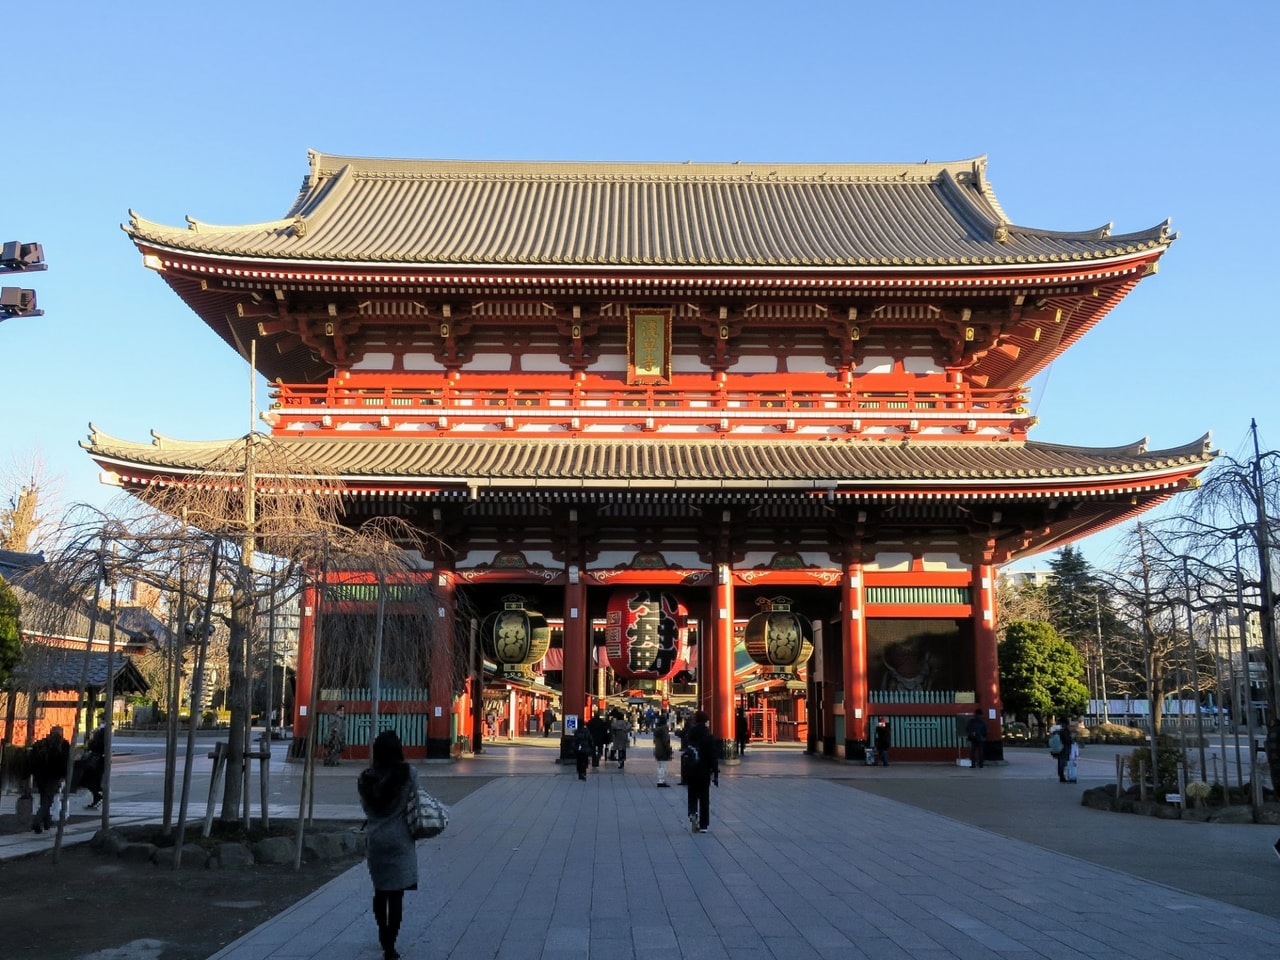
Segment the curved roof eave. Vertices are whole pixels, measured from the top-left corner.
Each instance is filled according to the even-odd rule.
[[[186,229],[165,227],[131,212],[125,230],[137,244],[151,243],[196,255],[222,255],[279,262],[394,264],[404,266],[590,267],[643,269],[657,266],[725,268],[760,267],[942,267],[1092,261],[1161,248],[1171,242],[1167,224],[1112,238],[1109,226],[1081,232],[1056,232],[1011,225],[985,176],[986,158],[934,164],[684,164],[374,160],[311,154],[311,175],[285,218],[237,227],[209,225],[189,217]],[[706,210],[728,223],[724,230],[707,231]]]
[[[1199,472],[1216,456],[1205,438],[1170,450],[1145,453],[1132,447],[1104,450],[1029,443],[981,445],[961,444],[811,444],[800,441],[772,444],[743,441],[729,444],[685,441],[657,445],[638,441],[438,440],[428,445],[412,439],[311,438],[275,437],[315,482],[410,489],[434,486],[570,489],[589,485],[633,488],[677,486],[688,489],[859,490],[954,490],[979,488],[1006,491],[1151,483]],[[238,470],[219,466],[229,444],[172,443],[157,435],[151,445],[119,441],[95,430],[81,446],[104,467],[141,481],[146,476],[166,476],[175,482],[195,474],[235,482]]]
[[[349,260],[290,258],[223,252],[210,252],[146,239],[138,245],[180,256],[242,265],[258,262],[311,274],[318,272],[348,273],[356,269],[381,272],[465,271],[471,273],[489,271],[499,274],[520,276],[535,272],[539,275],[607,274],[622,271],[652,275],[725,274],[752,274],[829,276],[834,273],[851,274],[883,274],[933,276],[940,274],[968,275],[1001,272],[1012,274],[1092,272],[1099,265],[1151,259],[1156,251],[1163,253],[1169,243],[1154,244],[1143,249],[1128,249],[1085,259],[1023,259],[994,262],[931,264],[918,263],[814,264],[744,263],[722,264],[541,263],[477,262],[419,262],[396,260]]]

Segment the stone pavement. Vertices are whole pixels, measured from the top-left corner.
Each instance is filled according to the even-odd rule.
[[[742,764],[726,769],[713,793],[711,833],[691,836],[686,826],[684,790],[657,790],[643,740],[624,771],[604,765],[582,782],[537,750],[493,748],[485,756],[445,767],[423,766],[424,780],[480,768],[503,773],[456,805],[446,834],[420,844],[421,890],[408,893],[399,950],[407,960],[582,960],[876,958],[940,960],[1006,957],[1080,959],[1097,957],[1273,960],[1280,955],[1280,864],[1271,848],[1275,828],[1158,821],[1088,810],[1078,804],[1081,787],[1105,781],[1115,767],[1102,747],[1086,753],[1080,786],[1059,785],[1042,751],[1011,752],[1010,764],[975,771],[936,764],[868,768],[807,757],[793,749],[752,747]],[[357,866],[209,960],[378,959],[367,872]],[[1220,893],[1270,905],[1273,917],[1134,874],[1171,856],[1181,875],[1210,870]],[[1073,835],[1092,848],[1117,851],[1110,866],[1037,842],[1069,846]],[[887,789],[990,821],[983,825],[872,792]],[[1022,797],[1011,815],[1000,811],[1012,797]]]
[[[1276,827],[1186,823],[1099,812],[1080,807],[1080,790],[1112,777],[1114,748],[1086,748],[1079,786],[1061,786],[1043,750],[1011,750],[1008,764],[977,770],[918,763],[871,768],[808,757],[793,747],[751,746],[742,764],[726,768],[712,794],[711,833],[689,834],[683,789],[657,790],[645,740],[632,750],[625,772],[605,764],[580,783],[569,768],[556,765],[550,742],[538,738],[490,745],[484,754],[449,764],[422,764],[420,778],[494,777],[453,807],[449,831],[419,845],[421,890],[408,893],[399,949],[406,960],[701,958],[805,960],[809,958],[1092,958],[1096,957],[1273,960],[1280,955],[1280,861],[1272,849]],[[218,953],[211,960],[379,960],[367,872],[360,864]],[[356,766],[318,770],[316,817],[358,818],[352,787]],[[146,766],[121,766],[112,819],[154,816],[156,806],[142,800]],[[273,763],[273,816],[295,816],[299,766]]]

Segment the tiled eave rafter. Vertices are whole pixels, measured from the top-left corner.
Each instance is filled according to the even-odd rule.
[[[328,269],[277,262],[265,267],[240,259],[195,256],[184,251],[149,246],[143,251],[157,258],[162,268],[197,277],[271,285],[320,285],[361,294],[470,294],[489,291],[512,295],[545,296],[592,290],[643,295],[671,290],[713,293],[776,291],[804,291],[808,292],[909,289],[913,291],[972,290],[1013,290],[1032,285],[1097,285],[1144,274],[1163,249],[1071,266],[1041,263],[1011,264],[942,265],[923,267],[743,268],[732,272],[720,267],[691,272],[690,268],[571,269],[561,271],[497,269],[487,272],[464,266],[453,270],[383,271],[357,271],[332,265]]]
[[[504,500],[508,501],[617,502],[659,503],[689,500],[754,503],[764,500],[805,501],[820,498],[872,502],[1030,502],[1055,499],[1093,499],[1123,496],[1167,496],[1187,488],[1190,480],[1203,464],[1154,477],[1127,476],[1082,483],[1074,478],[1053,486],[1042,479],[1023,485],[1012,485],[1005,481],[977,484],[973,481],[930,481],[869,485],[820,480],[800,481],[662,481],[660,491],[656,481],[590,480],[564,482],[523,480],[459,480],[418,484],[390,483],[372,478],[340,478],[341,486],[305,488],[268,482],[258,485],[259,493],[314,493],[351,499],[396,498],[444,501]],[[184,472],[147,472],[134,465],[105,465],[118,485],[126,488],[171,487],[241,491],[240,478],[212,479],[206,474],[197,479]]]

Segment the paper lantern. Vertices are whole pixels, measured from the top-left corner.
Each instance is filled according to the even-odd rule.
[[[685,660],[688,612],[684,604],[674,595],[656,590],[642,588],[628,591],[617,591],[611,596],[607,608],[606,639],[606,655],[610,666],[620,678],[664,680],[674,675]]]
[[[503,609],[487,615],[481,625],[481,643],[485,656],[498,666],[500,673],[522,676],[532,676],[531,665],[544,658],[550,644],[550,629],[544,616],[539,612],[526,609],[526,599],[519,595],[509,595],[503,598]]]
[[[745,628],[744,643],[746,651],[754,662],[766,668],[765,676],[793,676],[796,668],[807,661],[813,652],[813,636],[812,625],[809,619],[791,610],[791,600],[785,597],[777,597],[770,600],[759,601],[764,609],[750,618]]]

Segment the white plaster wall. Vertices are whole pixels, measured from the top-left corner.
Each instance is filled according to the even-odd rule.
[[[361,360],[351,366],[353,371],[389,371],[394,369],[395,355],[389,352],[369,352],[364,355]]]
[[[958,553],[936,552],[929,552],[922,555],[922,565],[925,570],[936,571],[966,571],[970,569],[969,565],[963,562]]]
[[[435,359],[433,355],[422,353],[406,353],[403,358],[403,363],[405,371],[444,371],[444,366]]]
[[[909,572],[912,557],[909,552],[900,553],[894,552],[878,552],[872,561],[865,565],[865,570],[886,572],[890,571],[903,572]]]
[[[627,365],[627,359],[625,354],[601,354],[588,368],[596,372],[625,372]]]
[[[830,371],[825,358],[820,355],[797,355],[786,358],[786,371],[793,373],[825,373]]]
[[[939,374],[945,372],[944,368],[938,365],[935,359],[929,356],[908,356],[903,359],[905,372],[916,374]]]
[[[862,374],[889,373],[893,372],[893,357],[886,355],[882,356],[868,355],[855,369],[855,373]]]
[[[551,354],[538,354],[525,354],[521,360],[521,368],[526,371],[533,372],[560,372],[567,373],[570,368],[563,363],[558,356]]]
[[[702,373],[709,372],[711,368],[700,356],[689,354],[680,354],[672,357],[671,364],[672,371],[676,373]]]

